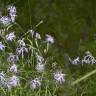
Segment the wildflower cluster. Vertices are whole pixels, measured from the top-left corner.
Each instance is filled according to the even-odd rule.
[[[72,60],[69,56],[69,61],[72,63],[70,64],[77,65],[81,63],[82,65],[85,64],[95,64],[96,63],[96,59],[95,58],[90,51],[86,51],[88,52],[85,52],[85,57],[84,55],[83,59],[80,60],[80,57],[78,57]]]
[[[3,70],[0,74],[0,86],[1,86],[5,88],[11,89],[13,87],[19,86],[20,82],[18,77],[14,75],[10,77],[9,77],[5,74],[4,74]]]
[[[21,77],[16,73],[19,73],[20,70],[18,69],[18,65],[17,67],[19,60],[20,62],[22,61],[24,65],[24,58],[26,61],[26,53],[31,59],[30,55],[30,53],[35,62],[33,62],[31,63],[35,63],[35,71],[38,73],[43,74],[46,70],[47,60],[44,56],[44,52],[46,55],[51,45],[54,44],[54,39],[51,35],[47,34],[44,36],[46,36],[45,40],[42,40],[41,36],[37,31],[36,33],[33,29],[27,30],[29,31],[25,33],[29,33],[31,36],[31,38],[26,38],[27,35],[26,34],[24,35],[25,37],[20,37],[20,39],[17,39],[14,29],[10,33],[10,29],[14,23],[16,23],[16,15],[17,17],[16,7],[12,5],[9,5],[7,8],[8,12],[8,16],[1,16],[0,19],[0,24],[4,26],[3,27],[5,31],[5,33],[0,43],[0,50],[3,54],[4,49],[6,51],[7,48],[10,48],[11,50],[8,54],[7,61],[10,66],[7,71],[11,73],[11,77],[9,74],[3,72],[3,69],[2,72],[0,74],[0,86],[3,86],[5,88],[11,89],[11,88],[20,86],[21,85],[21,81],[19,77]],[[29,83],[31,89],[34,89],[41,86],[42,84],[43,75],[42,75],[38,77],[35,76],[30,80],[31,81],[27,80]],[[61,84],[65,82],[65,74],[60,70],[57,71],[55,70],[52,75],[53,75],[53,79],[57,82]],[[15,47],[14,50],[16,51],[13,51],[13,48],[7,47],[7,45],[11,42],[11,43],[13,42]],[[40,49],[40,48],[42,45],[42,43],[46,45],[45,46],[43,52]],[[21,68],[22,70],[24,67],[23,65],[19,66],[23,68]],[[41,43],[39,45],[39,42],[43,42]],[[15,40],[15,44],[14,42]],[[26,42],[27,40],[27,44]]]
[[[16,7],[12,5],[9,5],[7,8],[9,14],[8,15],[10,16],[1,16],[0,19],[0,23],[1,23],[5,26],[7,26],[11,24],[13,22],[14,23],[15,22],[16,14]]]

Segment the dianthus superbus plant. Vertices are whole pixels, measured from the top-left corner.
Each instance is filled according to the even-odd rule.
[[[47,55],[51,47],[52,46],[53,46],[55,41],[54,37],[47,33],[43,39],[39,32],[35,32],[34,28],[28,29],[28,31],[22,35],[19,35],[16,31],[14,27],[15,26],[18,25],[18,22],[16,22],[17,15],[17,11],[15,6],[13,5],[8,5],[6,11],[7,9],[8,14],[3,16],[2,14],[0,17],[0,38],[1,36],[0,43],[0,54],[2,54],[0,58],[1,58],[2,63],[4,63],[2,70],[1,68],[0,77],[0,86],[2,91],[1,94],[2,96],[2,94],[10,96],[15,94],[15,96],[42,96],[58,96],[55,94],[57,94],[56,92],[60,84],[61,87],[64,82],[65,84],[65,76],[66,76],[61,69],[61,67],[60,69],[54,60],[54,62],[49,58],[53,56],[49,56]],[[37,27],[44,22],[42,21],[41,21],[36,25],[35,29]],[[19,26],[15,27],[17,28]],[[50,67],[50,68],[48,67],[49,65]],[[26,92],[26,93],[23,92],[27,91]]]

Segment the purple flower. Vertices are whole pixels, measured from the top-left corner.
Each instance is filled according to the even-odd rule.
[[[9,12],[10,18],[11,16],[11,21],[14,22],[15,22],[15,19],[17,15],[16,14],[16,7],[12,5],[9,5],[7,9]]]
[[[0,86],[4,86],[2,87],[6,86],[6,80],[4,72],[2,71],[0,74]]]
[[[32,89],[36,89],[36,88],[41,86],[41,82],[39,78],[35,78],[35,79],[30,81],[30,88]]]
[[[36,60],[37,58],[36,63],[37,61],[36,70],[39,72],[43,72],[45,68],[44,60],[43,56],[40,56],[37,52],[36,55]]]
[[[12,77],[8,78],[7,86],[9,89],[13,87],[16,87],[20,85],[20,81],[18,77],[14,75]]]
[[[69,58],[69,61],[74,65],[76,65],[80,63],[80,58],[78,57],[73,60],[70,59],[72,58]]]
[[[54,38],[50,35],[46,34],[46,42],[49,43],[53,44],[54,42]]]
[[[2,16],[0,19],[0,23],[4,25],[5,26],[9,25],[11,21],[11,19],[10,18],[6,16]]]
[[[0,43],[0,50],[3,51],[5,47],[2,43],[1,41]]]
[[[14,64],[17,60],[18,62],[18,58],[19,59],[17,55],[13,55],[12,53],[9,53],[9,55],[7,59],[8,62]]]
[[[12,5],[8,5],[7,10],[11,12],[9,13],[16,13],[16,7]]]
[[[65,75],[66,74],[64,74],[60,71],[58,71],[52,74],[54,74],[54,79],[61,84],[64,82],[65,82],[65,77],[64,79]]]
[[[19,55],[24,53],[24,52],[28,53],[28,48],[24,47],[21,47],[16,49],[16,54]]]
[[[11,41],[15,39],[17,37],[13,34],[15,33],[13,32],[10,33],[6,35],[6,40]]]
[[[16,73],[17,73],[17,68],[16,64],[14,64],[10,67],[10,71]]]
[[[18,40],[18,43],[20,47],[24,47],[26,45],[24,41],[24,37],[23,39]]]
[[[83,59],[82,60],[82,64],[85,63],[89,64],[93,64],[96,63],[96,61],[92,54],[88,51],[87,51]]]

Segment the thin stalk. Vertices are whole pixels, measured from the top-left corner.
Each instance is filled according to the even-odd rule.
[[[5,94],[3,95],[6,95],[6,92],[4,88],[2,87],[0,87],[1,91]]]
[[[58,89],[57,84],[56,85],[53,92],[53,96],[55,96],[55,94],[57,90]]]
[[[77,80],[72,82],[71,85],[72,86],[73,86],[86,79],[92,75],[96,73],[96,69],[88,73],[82,77],[78,79]]]
[[[40,21],[37,25],[36,24],[34,28],[33,26],[33,30],[35,30],[35,28],[36,28],[44,22],[42,21]],[[29,32],[30,34],[30,31],[28,31],[21,37],[25,37]]]
[[[46,89],[45,92],[45,96],[47,96],[48,92],[48,87],[49,81],[47,81]]]

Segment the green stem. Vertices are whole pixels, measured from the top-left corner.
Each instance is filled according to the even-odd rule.
[[[71,86],[73,86],[86,79],[92,75],[96,73],[96,69],[88,73],[82,77],[71,83]]]
[[[46,89],[45,92],[45,96],[47,96],[48,90],[48,85],[49,81],[47,81]]]

